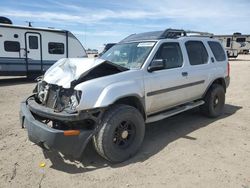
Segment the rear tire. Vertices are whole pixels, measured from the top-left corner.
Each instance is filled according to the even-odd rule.
[[[113,163],[122,162],[133,156],[137,152],[140,147],[142,143],[144,138],[145,128],[144,120],[140,112],[136,108],[126,105],[120,104],[112,106],[105,114],[102,121],[103,125],[98,134],[93,137],[93,140],[96,151],[103,157]]]
[[[212,118],[215,118],[219,116],[223,113],[224,109],[225,99],[225,91],[223,87],[221,85],[217,84],[213,84],[208,91],[204,98],[205,104],[200,107],[201,112],[205,115]]]

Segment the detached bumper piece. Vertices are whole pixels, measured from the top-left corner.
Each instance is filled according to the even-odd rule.
[[[71,156],[75,158],[80,158],[82,153],[91,137],[94,135],[97,129],[97,125],[94,129],[89,129],[67,130],[62,130],[53,128],[48,125],[41,120],[36,118],[36,115],[54,120],[65,121],[71,122],[72,121],[78,121],[82,119],[88,118],[92,117],[90,113],[85,113],[81,115],[77,114],[59,113],[53,112],[53,109],[48,109],[50,108],[43,107],[38,104],[33,100],[28,100],[21,103],[20,118],[21,125],[27,129],[29,140],[45,149],[60,152],[65,155]],[[93,117],[97,119],[92,120],[97,124],[97,121],[99,118]]]

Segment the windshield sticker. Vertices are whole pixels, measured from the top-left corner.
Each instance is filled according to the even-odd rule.
[[[150,47],[154,46],[155,42],[142,42],[144,43],[140,43],[136,46],[139,47]]]

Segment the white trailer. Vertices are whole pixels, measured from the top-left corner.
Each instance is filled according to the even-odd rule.
[[[221,41],[223,46],[226,50],[229,58],[230,57],[236,58],[238,55],[239,54],[243,53],[245,54],[249,53],[250,47],[250,35],[243,35],[240,33],[235,33],[232,35],[214,35],[213,37],[220,40]]]
[[[61,30],[49,28],[42,28],[32,27],[18,26],[10,24],[0,24],[0,76],[22,76],[24,75],[32,77],[35,75],[44,73],[50,66],[58,60],[62,58],[81,57],[87,57],[87,55],[84,48],[78,39],[70,32],[65,30]]]

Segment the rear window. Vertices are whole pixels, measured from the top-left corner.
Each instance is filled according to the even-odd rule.
[[[64,54],[64,44],[63,43],[49,42],[48,45],[48,50],[50,54]]]
[[[5,41],[4,43],[4,47],[5,51],[10,52],[19,52],[20,50],[20,43],[16,41]]]
[[[224,61],[226,60],[226,56],[224,51],[220,43],[212,41],[209,41],[208,43],[216,60],[217,61]]]
[[[208,54],[205,47],[201,41],[189,41],[185,43],[185,45],[187,50],[189,61],[191,65],[195,65],[206,64],[208,61]]]
[[[237,37],[236,42],[246,42],[246,38],[238,38]]]

